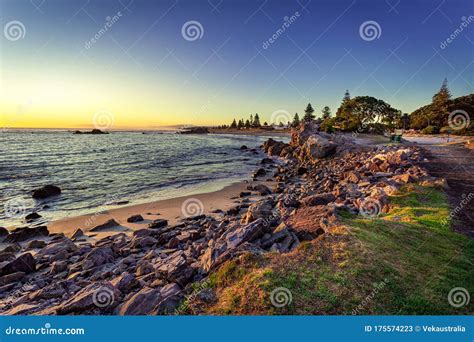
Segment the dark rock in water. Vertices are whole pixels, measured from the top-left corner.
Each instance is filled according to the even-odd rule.
[[[32,213],[31,213],[25,216],[25,220],[28,222],[30,222],[42,217],[42,216],[35,212],[34,212]]]
[[[19,256],[19,257],[3,266],[0,270],[0,276],[1,276],[13,273],[18,272],[30,273],[36,271],[36,262],[33,256],[30,253],[26,253]]]
[[[77,130],[72,133],[75,134],[90,134],[94,135],[101,134],[110,134],[107,132],[103,131],[99,129],[93,129],[92,131],[88,132],[84,132]]]
[[[263,158],[261,162],[261,164],[274,164],[274,161],[272,159],[268,158]]]
[[[107,229],[114,227],[120,226],[120,224],[113,219],[111,219],[102,224],[92,228],[92,229],[89,230],[92,232],[99,231]]]
[[[240,150],[247,150],[248,148],[246,145],[242,145],[240,148]]]
[[[32,197],[35,199],[42,199],[47,198],[52,196],[56,196],[61,194],[61,189],[58,187],[54,185],[47,185],[43,187],[38,189],[33,190]]]
[[[261,168],[258,169],[258,170],[254,172],[254,177],[257,177],[266,175],[266,173],[265,169]]]
[[[150,228],[162,228],[167,226],[168,225],[168,221],[164,219],[155,219],[157,220],[153,220],[148,226]]]
[[[209,132],[207,128],[205,127],[192,127],[190,128],[185,128],[181,131],[177,132],[179,134],[208,134]]]
[[[46,226],[37,226],[39,227],[29,228],[25,227],[21,228],[18,228],[12,231],[3,241],[8,242],[12,243],[24,241],[34,237],[43,236],[48,236],[49,232]]]
[[[127,222],[132,223],[139,222],[144,220],[142,216],[138,214],[139,215],[134,215],[130,216],[127,220]]]
[[[87,310],[101,309],[103,311],[109,311],[115,307],[118,303],[118,299],[121,293],[109,282],[100,282],[91,284],[76,294],[64,303],[57,309],[57,313],[61,315],[72,313],[80,313]]]
[[[284,148],[288,146],[288,145],[282,142],[276,141],[270,138],[263,145],[263,147],[266,153],[271,156],[280,156],[280,155]]]

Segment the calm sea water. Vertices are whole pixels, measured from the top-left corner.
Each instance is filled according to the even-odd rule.
[[[131,204],[140,203],[195,193],[214,191],[232,183],[247,178],[256,167],[263,155],[240,151],[240,145],[246,145],[250,148],[259,146],[267,137],[227,135],[179,135],[171,133],[161,133],[115,132],[108,135],[77,135],[64,131],[13,131],[0,133],[0,226],[25,225],[24,215],[37,210],[46,221],[93,212],[105,203],[112,208],[117,207],[117,201],[127,201]],[[31,199],[31,190],[47,184],[55,184],[63,190],[60,196],[39,201]]]

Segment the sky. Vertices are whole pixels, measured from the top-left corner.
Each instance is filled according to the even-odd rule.
[[[446,76],[453,97],[474,93],[474,2],[470,0],[320,0],[94,0],[0,0],[0,119],[0,127],[60,128],[93,127],[113,129],[130,128],[153,128],[166,125],[213,125],[228,124],[234,119],[259,113],[262,122],[277,122],[298,112],[301,116],[307,103],[311,102],[318,115],[326,105],[335,113],[347,88],[353,96],[368,95],[379,98],[408,113],[429,102]]]

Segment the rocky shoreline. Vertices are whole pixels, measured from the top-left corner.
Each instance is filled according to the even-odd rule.
[[[271,179],[276,185],[272,188],[254,181],[240,196],[239,204],[217,216],[203,215],[182,219],[178,225],[170,225],[164,220],[135,231],[131,236],[121,233],[106,237],[93,243],[84,239],[80,231],[70,237],[60,234],[49,234],[47,227],[19,228],[11,232],[0,228],[0,240],[9,245],[0,252],[0,315],[25,314],[46,315],[83,314],[157,315],[180,313],[179,306],[192,292],[205,301],[211,302],[217,298],[210,288],[204,288],[196,293],[196,282],[202,282],[225,262],[244,254],[285,253],[292,251],[303,241],[316,239],[321,235],[330,233],[337,224],[338,211],[343,210],[371,217],[390,210],[389,197],[405,184],[415,182],[445,186],[444,180],[432,178],[419,164],[424,160],[419,148],[399,146],[359,146],[349,138],[320,132],[316,124],[306,123],[293,133],[289,145],[269,139],[262,147],[268,155],[254,175],[253,180]],[[257,193],[259,200],[252,202],[248,197]]]

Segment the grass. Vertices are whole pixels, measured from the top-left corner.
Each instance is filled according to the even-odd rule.
[[[447,298],[450,290],[456,287],[463,287],[474,296],[474,241],[453,231],[443,223],[449,212],[449,208],[443,192],[437,189],[410,185],[391,198],[392,208],[389,213],[372,219],[344,212],[340,213],[341,226],[315,240],[301,244],[295,251],[287,254],[270,253],[264,256],[244,256],[226,263],[210,277],[209,286],[214,287],[219,300],[214,304],[189,303],[203,313],[212,314],[432,314],[474,314],[474,301],[457,309],[450,305]],[[287,288],[291,294],[291,303],[281,307],[272,306],[271,293],[278,288]]]

